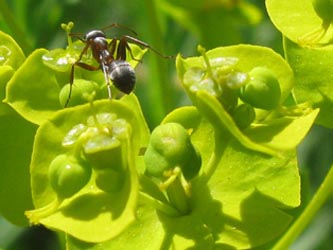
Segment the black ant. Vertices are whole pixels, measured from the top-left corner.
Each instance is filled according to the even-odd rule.
[[[172,58],[169,56],[164,56],[148,44],[136,38],[126,35],[124,35],[119,38],[114,38],[108,43],[104,30],[115,27],[119,27],[127,29],[135,35],[138,35],[134,31],[125,26],[116,23],[99,30],[92,30],[85,34],[84,38],[80,38],[78,34],[70,33],[71,36],[78,37],[78,39],[85,43],[85,45],[77,61],[73,64],[72,64],[70,76],[70,86],[69,95],[64,107],[67,107],[72,93],[72,87],[74,80],[74,69],[76,65],[87,70],[94,71],[102,69],[107,87],[109,100],[112,98],[110,80],[112,81],[116,88],[124,93],[128,94],[132,92],[134,88],[136,79],[135,72],[131,65],[126,60],[126,51],[128,51],[134,61],[135,60],[141,62],[141,61],[133,56],[130,46],[127,44],[130,42],[151,50],[163,58]],[[81,62],[82,56],[87,52],[90,48],[93,56],[99,65],[98,67]]]

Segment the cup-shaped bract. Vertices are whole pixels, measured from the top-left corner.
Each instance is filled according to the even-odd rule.
[[[138,172],[143,172],[144,166],[139,154],[141,148],[147,144],[149,131],[145,122],[138,102],[134,95],[130,94],[119,100],[103,100],[58,111],[50,120],[42,124],[37,131],[32,158],[31,170],[32,195],[36,209],[26,212],[31,222],[62,231],[79,239],[90,242],[101,242],[115,237],[128,227],[135,219],[139,187]],[[82,169],[83,164],[92,173],[90,178]],[[63,189],[59,183],[65,183]],[[53,202],[58,199],[58,203]],[[78,180],[80,175],[82,179]],[[72,185],[68,182],[72,181]]]

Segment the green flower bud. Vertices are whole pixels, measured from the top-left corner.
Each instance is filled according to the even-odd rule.
[[[91,168],[87,164],[82,161],[78,161],[77,159],[72,156],[69,156],[65,154],[61,154],[54,158],[49,167],[48,173],[49,177],[50,183],[53,189],[57,194],[59,198],[68,198],[72,196],[76,193],[85,185],[86,185],[90,178],[91,174]]]
[[[246,84],[241,87],[240,92],[240,97],[244,102],[249,104],[256,108],[264,109],[269,110],[275,109],[278,105],[280,100],[281,95],[281,91],[278,79],[276,77],[272,71],[264,67],[254,67],[249,73],[249,80]]]
[[[152,132],[149,145],[148,146],[144,158],[146,165],[147,174],[156,177],[163,177],[164,172],[173,169],[177,166],[180,167],[186,179],[190,179],[197,175],[201,165],[201,158],[192,144],[188,133],[184,127],[177,123],[168,123],[159,126]]]
[[[83,79],[77,79],[79,80],[75,80],[74,84],[72,86],[72,91],[70,99],[68,106],[75,106],[81,104],[87,103],[89,100],[88,96],[92,96],[97,93],[98,93],[99,89],[99,88],[98,84],[92,81],[88,81]],[[60,104],[64,107],[66,103],[69,96],[70,86],[70,84],[66,84],[61,90],[59,94],[59,100]]]
[[[237,106],[233,112],[232,114],[234,121],[236,124],[240,129],[244,129],[246,128],[254,121],[255,117],[255,113],[254,109],[251,105],[247,104],[240,104],[242,105]]]
[[[312,3],[314,9],[318,16],[325,22],[329,22],[329,23],[333,22],[333,0],[313,0]]]

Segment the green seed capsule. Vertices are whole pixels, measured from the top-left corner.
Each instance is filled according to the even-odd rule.
[[[79,79],[75,81],[75,82],[72,86],[72,93],[69,101],[68,106],[73,106],[86,103],[88,102],[88,100],[87,96],[91,96],[94,92],[97,93],[99,89],[99,87],[97,83],[90,81],[88,81],[83,79]],[[59,100],[60,104],[64,107],[68,99],[69,95],[70,88],[70,84],[66,84],[61,90],[59,94]]]
[[[240,92],[240,97],[244,102],[249,104],[256,108],[264,109],[269,110],[275,109],[278,105],[280,100],[281,95],[281,91],[278,79],[276,77],[272,71],[264,67],[257,67],[252,69],[249,73],[249,81],[245,85],[241,87]]]
[[[333,0],[313,0],[312,3],[314,9],[318,16],[325,22],[329,22],[329,23],[333,22]]]
[[[80,162],[75,158],[73,156],[69,156],[65,154],[61,154],[54,158],[49,167],[48,173],[51,186],[60,198],[68,198],[72,196],[76,193],[85,185],[86,185],[90,178],[91,174],[91,168],[84,163],[85,162]]]
[[[201,158],[195,149],[191,142],[190,137],[186,129],[179,124],[175,123],[168,123],[159,126],[152,132],[149,145],[145,153],[144,158],[146,165],[147,174],[156,177],[163,177],[163,173],[178,166],[181,168],[186,179],[190,179],[197,175],[201,165]]]

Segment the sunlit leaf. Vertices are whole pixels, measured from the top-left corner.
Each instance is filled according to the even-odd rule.
[[[320,108],[320,112],[318,117],[316,123],[332,128],[333,126],[333,120],[332,116],[333,108],[332,102],[333,98],[333,69],[332,64],[333,50],[333,46],[328,46],[316,48],[302,48],[296,44],[285,38],[285,52],[288,61],[295,73],[295,86],[293,93],[297,103],[308,102],[316,108]]]
[[[295,43],[308,43],[305,41],[313,36],[316,40],[316,32],[324,31],[322,27],[323,21],[316,13],[312,5],[312,1],[308,0],[295,0],[291,1],[287,0],[266,0],[266,5],[268,13],[273,23],[282,34]],[[320,42],[324,43],[331,39],[333,34],[333,30],[331,26],[323,38],[319,39]],[[311,43],[311,39],[307,42]]]
[[[0,150],[1,165],[0,169],[1,173],[0,178],[0,212],[6,219],[15,224],[20,225],[27,225],[28,221],[24,215],[24,211],[32,208],[32,200],[30,190],[30,173],[29,168],[32,150],[32,146],[36,129],[34,125],[21,118],[21,117],[13,112],[10,114],[0,116],[0,135],[1,139]]]
[[[44,49],[40,49],[34,51],[26,60],[22,65],[15,73],[7,85],[7,89],[5,102],[15,109],[19,114],[32,123],[39,124],[44,121],[57,110],[61,108],[58,100],[58,96],[60,89],[54,71],[45,66],[42,60],[42,56],[48,51]]]
[[[16,70],[19,66],[20,67],[23,62],[25,58],[21,48],[19,47],[12,37],[1,31],[0,32],[0,66],[4,66],[6,65],[11,66],[11,67]]]

